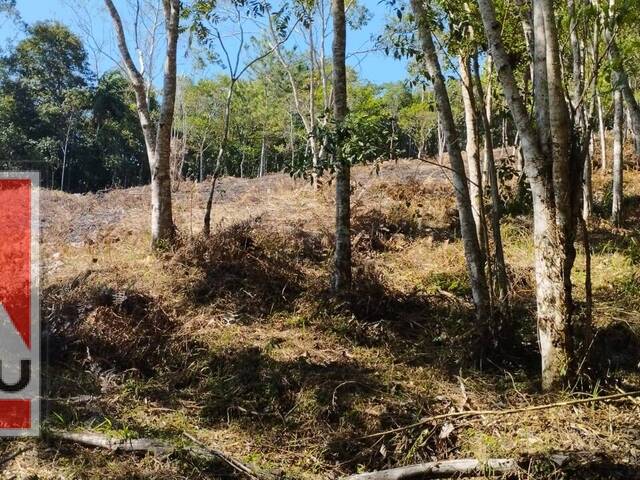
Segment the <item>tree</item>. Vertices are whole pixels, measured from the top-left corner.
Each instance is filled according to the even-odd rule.
[[[448,150],[459,217],[466,262],[469,275],[480,335],[480,344],[487,340],[489,334],[491,310],[489,291],[484,269],[484,259],[479,243],[471,202],[466,174],[459,143],[459,139],[444,78],[433,41],[430,25],[429,13],[421,0],[412,0],[412,6],[422,47],[422,57],[428,74],[433,84],[434,93]]]
[[[173,220],[170,164],[171,138],[176,90],[176,68],[177,45],[179,33],[180,0],[162,0],[166,38],[166,48],[162,95],[162,103],[157,124],[153,118],[151,112],[149,84],[135,65],[130,53],[121,17],[112,0],[104,0],[112,20],[116,34],[118,48],[130,82],[135,93],[137,109],[144,137],[151,174],[151,227],[152,247],[156,249],[171,245],[175,239],[175,226]]]
[[[522,142],[526,173],[533,197],[535,263],[538,335],[542,360],[542,387],[546,390],[561,387],[577,368],[572,327],[573,304],[571,274],[575,256],[576,223],[580,215],[581,190],[579,186],[585,151],[583,137],[571,124],[562,81],[558,37],[553,9],[550,0],[533,0],[534,97],[537,121],[535,127],[531,122],[502,40],[501,24],[497,20],[493,2],[489,0],[478,0],[486,35],[505,96]]]
[[[86,61],[87,55],[80,39],[65,26],[56,22],[40,22],[29,27],[27,37],[20,42],[9,56],[3,59],[3,73],[0,88],[13,99],[7,103],[4,121],[10,124],[13,138],[7,140],[8,157],[22,162],[27,157],[47,166],[49,175],[44,174],[45,185],[63,187],[66,167],[72,153],[74,140],[78,137],[81,117],[89,108],[89,73]]]
[[[623,131],[624,115],[623,94],[619,88],[614,91],[614,112],[612,169],[613,174],[612,191],[612,205],[611,220],[616,226],[620,227],[622,223],[623,187]]]
[[[616,23],[615,11],[609,11],[609,17],[606,21],[604,31],[605,41],[608,46],[608,51],[612,66],[612,80],[613,86],[621,91],[628,110],[630,120],[630,126],[634,136],[636,154],[640,156],[640,107],[635,98],[634,93],[630,85],[628,76],[624,65],[622,56],[615,37],[614,30]],[[611,7],[616,5],[611,1]]]
[[[343,153],[341,144],[343,140],[341,133],[343,129],[348,111],[347,102],[347,80],[345,59],[346,51],[346,25],[344,0],[332,0],[333,27],[334,33],[332,49],[333,57],[334,118],[338,129],[338,136],[335,151],[336,181],[336,233],[333,280],[332,285],[335,292],[345,292],[350,288],[352,279],[351,264],[350,211],[350,161]]]
[[[205,210],[203,225],[203,234],[209,237],[213,200],[217,181],[224,168],[224,160],[228,144],[232,110],[232,103],[236,87],[242,76],[255,64],[269,56],[283,43],[288,39],[295,25],[287,32],[287,21],[280,19],[281,12],[271,13],[267,4],[250,5],[250,16],[255,17],[262,15],[265,11],[269,17],[269,23],[275,21],[279,26],[278,33],[279,37],[277,41],[266,50],[261,49],[251,58],[243,62],[242,58],[245,48],[246,41],[244,23],[247,19],[243,15],[241,9],[244,5],[242,1],[231,0],[231,12],[224,12],[219,6],[217,12],[213,16],[213,6],[210,2],[198,0],[191,10],[192,17],[192,28],[201,43],[206,46],[217,45],[223,57],[223,64],[228,76],[228,83],[223,120],[223,130],[218,150],[210,189]],[[239,42],[233,56],[219,28],[220,23],[225,21],[231,22],[237,30],[233,36]]]

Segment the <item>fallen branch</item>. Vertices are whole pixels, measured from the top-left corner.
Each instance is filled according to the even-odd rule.
[[[207,446],[188,433],[184,433],[184,436],[201,447],[208,453],[221,459],[231,467],[253,479],[257,480],[270,476],[258,471],[257,468],[244,464],[217,449]]]
[[[472,410],[452,412],[424,418],[417,422],[411,424],[380,432],[359,437],[359,439],[373,438],[403,431],[422,426],[433,421],[442,419],[489,415],[503,415],[542,410],[566,406],[604,401],[610,401],[636,397],[640,396],[640,391],[629,392],[614,394],[598,397],[594,397],[564,401],[547,404],[500,410]]]
[[[177,452],[182,451],[207,460],[219,459],[223,461],[235,470],[254,480],[270,479],[271,475],[260,471],[256,468],[246,465],[217,449],[206,446],[189,434],[184,432],[184,436],[199,446],[197,447],[185,447],[179,448],[168,442],[151,438],[127,439],[117,439],[93,432],[69,432],[58,430],[49,430],[48,435],[53,438],[76,443],[87,446],[110,449],[114,451],[135,452],[144,452],[156,455],[170,455]]]
[[[57,430],[53,430],[48,432],[51,437],[88,446],[109,449],[114,451],[137,452],[147,452],[156,455],[166,455],[174,452],[175,448],[167,443],[159,440],[147,438],[131,439],[116,439],[101,434],[90,432],[68,432]]]
[[[519,475],[530,470],[533,462],[546,461],[551,468],[564,471],[570,475],[566,478],[623,478],[627,480],[640,480],[640,466],[626,460],[616,463],[601,454],[590,452],[568,452],[551,454],[545,457],[525,457],[517,459],[509,458],[480,460],[472,459],[461,459],[430,462],[343,477],[342,480],[410,480],[444,478],[480,477],[484,478],[493,477],[514,476],[519,478]]]
[[[520,469],[517,461],[513,459],[490,459],[484,462],[474,459],[459,459],[424,463],[374,472],[364,473],[346,477],[342,480],[400,480],[457,477],[470,477],[494,475],[497,476],[507,474],[517,473]]]

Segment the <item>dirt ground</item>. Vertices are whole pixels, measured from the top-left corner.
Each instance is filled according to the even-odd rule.
[[[596,198],[591,228],[595,322],[601,332],[593,346],[603,356],[598,368],[586,367],[581,382],[554,394],[540,394],[534,311],[530,215],[507,211],[503,231],[511,287],[510,298],[515,335],[511,346],[479,364],[470,356],[469,334],[474,322],[453,194],[445,169],[410,159],[375,167],[356,167],[353,177],[354,291],[350,298],[336,301],[328,292],[333,236],[333,187],[328,181],[317,191],[301,180],[277,173],[260,179],[223,178],[215,198],[212,237],[199,237],[208,185],[182,182],[174,196],[175,218],[182,239],[175,251],[153,256],[149,251],[149,187],[82,195],[42,191],[43,326],[46,346],[43,439],[0,442],[0,467],[4,478],[75,479],[189,479],[234,477],[234,472],[220,462],[207,462],[179,452],[169,456],[134,454],[84,447],[54,438],[51,431],[90,431],[121,439],[154,437],[181,448],[192,444],[185,434],[281,478],[319,479],[437,459],[508,457],[532,459],[520,478],[606,478],[605,472],[585,469],[570,474],[552,471],[542,460],[552,452],[572,452],[597,458],[616,468],[640,463],[640,405],[629,400],[590,403],[503,416],[486,415],[435,421],[389,434],[370,436],[439,414],[464,410],[499,410],[640,389],[638,366],[640,319],[640,172],[625,172],[627,222],[624,228],[613,228],[607,220],[609,176],[594,175]],[[574,277],[577,301],[584,301],[584,251],[579,251]]]

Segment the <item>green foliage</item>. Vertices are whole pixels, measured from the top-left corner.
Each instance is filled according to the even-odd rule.
[[[127,81],[118,73],[106,73],[95,85],[87,64],[87,55],[81,40],[64,25],[54,22],[35,23],[28,29],[27,36],[6,56],[0,60],[0,152],[0,164],[5,168],[39,169],[45,186],[60,187],[63,159],[66,164],[65,189],[80,191],[99,189],[111,184],[134,185],[145,179],[140,162],[144,150],[134,102]]]

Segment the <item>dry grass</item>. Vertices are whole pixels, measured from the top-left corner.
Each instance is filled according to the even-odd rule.
[[[214,209],[215,233],[206,241],[198,237],[207,186],[184,183],[175,197],[176,217],[183,245],[160,258],[148,254],[148,188],[140,188],[79,196],[43,191],[44,318],[50,333],[46,426],[100,430],[115,436],[157,436],[181,443],[184,430],[238,457],[293,478],[330,478],[338,474],[438,458],[514,456],[564,450],[600,452],[619,462],[640,460],[638,406],[628,402],[588,405],[494,418],[466,419],[374,439],[360,437],[438,413],[469,408],[496,409],[542,403],[570,396],[570,391],[548,396],[539,393],[533,319],[530,220],[525,217],[505,218],[504,231],[514,310],[522,339],[510,353],[492,358],[480,368],[469,359],[465,335],[473,326],[465,268],[457,228],[452,189],[437,168],[410,161],[384,165],[379,177],[361,166],[354,173],[353,216],[356,263],[354,295],[338,302],[328,294],[334,206],[331,185],[318,190],[279,174],[256,180],[223,179]],[[188,458],[161,459],[103,452],[47,440],[2,443],[0,458],[26,444],[34,448],[4,465],[6,475],[22,478],[215,478],[230,474],[219,465],[201,465]],[[621,320],[634,332],[640,331],[640,280],[637,276],[640,173],[628,171],[625,185],[630,196],[627,229],[615,230],[604,219],[594,219],[593,270],[597,321],[602,327]],[[609,384],[639,385],[638,370],[610,357],[601,360],[609,369]],[[635,335],[615,332],[601,345],[625,352],[638,344],[621,345]],[[575,278],[580,298],[583,273],[579,255]],[[605,179],[596,173],[597,192],[604,192]],[[80,395],[92,395],[91,400],[68,401]],[[530,474],[530,478],[546,478],[547,473]]]

